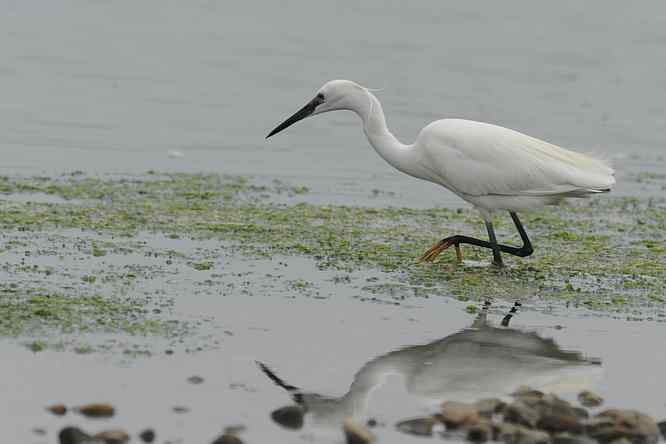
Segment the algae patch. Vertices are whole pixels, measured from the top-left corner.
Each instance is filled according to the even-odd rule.
[[[89,286],[104,285],[106,279],[139,282],[126,285],[131,289],[153,276],[167,273],[165,266],[176,263],[184,266],[172,272],[176,276],[189,270],[202,276],[219,269],[215,259],[223,253],[245,258],[268,258],[278,256],[305,256],[313,259],[321,269],[333,269],[349,275],[363,269],[381,270],[393,285],[373,284],[358,291],[389,297],[447,295],[471,302],[486,298],[530,299],[536,303],[558,303],[635,316],[663,318],[666,289],[666,205],[663,201],[605,196],[522,216],[535,248],[535,255],[525,259],[507,257],[508,269],[500,272],[492,268],[456,264],[453,252],[445,252],[435,264],[416,264],[415,259],[437,239],[457,233],[485,237],[479,215],[472,210],[381,208],[276,203],[275,196],[285,192],[294,195],[310,192],[306,186],[291,187],[279,181],[268,185],[255,185],[250,179],[209,174],[151,174],[134,177],[89,177],[80,175],[49,178],[1,178],[0,191],[7,193],[38,192],[61,197],[61,202],[2,202],[0,225],[7,237],[2,248],[16,252],[24,248],[26,234],[60,232],[76,230],[101,236],[83,248],[95,260],[103,260],[129,249],[166,259],[153,270],[117,270],[113,273],[81,273],[77,280]],[[205,254],[185,255],[169,249],[154,249],[140,241],[146,234],[158,233],[170,240],[184,242],[211,240],[218,244]],[[498,237],[507,244],[520,242],[508,216],[500,214],[496,220]],[[317,294],[318,283],[306,278],[286,284],[296,293]],[[489,260],[489,252],[464,245],[464,257],[472,262]],[[21,271],[15,263],[8,267],[23,273],[46,273],[47,267]],[[202,288],[225,284],[223,279],[204,282]],[[51,274],[61,274],[57,267],[50,266]],[[134,258],[124,258],[126,269]],[[135,242],[129,248],[118,244]]]

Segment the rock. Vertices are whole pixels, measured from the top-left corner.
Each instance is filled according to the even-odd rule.
[[[584,436],[576,435],[571,435],[566,433],[557,434],[553,436],[551,444],[597,444],[595,440]]]
[[[468,427],[476,424],[481,420],[478,412],[474,405],[470,404],[452,401],[447,401],[442,404],[440,414],[436,417],[446,425],[447,429],[455,429],[461,427]]]
[[[621,438],[626,438],[634,444],[654,444],[658,441],[660,433],[657,424],[653,419],[646,415],[634,410],[613,409],[609,409],[600,413],[594,418],[588,421],[586,428],[589,435],[594,438],[602,444],[610,443]]]
[[[520,386],[514,391],[510,395],[515,398],[537,398],[542,399],[545,395],[544,393],[538,390],[533,389],[527,386]]]
[[[224,434],[230,434],[237,435],[245,431],[246,429],[247,428],[243,425],[241,424],[238,424],[234,425],[226,426],[223,431]]]
[[[508,423],[516,424],[532,428],[536,427],[536,425],[540,418],[539,412],[534,407],[523,400],[517,400],[506,407],[504,411],[504,421]]]
[[[153,442],[155,439],[156,435],[154,430],[149,428],[144,430],[139,434],[139,438],[144,442],[149,444]]]
[[[492,415],[502,413],[507,404],[503,401],[497,398],[486,398],[478,401],[474,403],[474,407],[475,407],[480,416],[488,418],[492,417]]]
[[[115,410],[113,406],[107,403],[91,403],[77,408],[76,411],[81,414],[88,417],[100,418],[107,417],[111,417],[115,414]]]
[[[376,439],[374,435],[369,429],[364,426],[359,424],[348,418],[343,422],[343,428],[346,439],[346,444],[368,444],[373,443]]]
[[[194,384],[200,384],[204,382],[204,378],[200,376],[194,375],[195,376],[190,376],[187,380],[189,383]]]
[[[188,407],[184,406],[174,406],[173,408],[172,406],[172,411],[175,413],[182,414],[187,413],[191,410]]]
[[[567,431],[575,431],[583,428],[582,425],[578,425],[578,414],[572,405],[554,395],[550,394],[542,397],[527,396],[519,398],[504,409],[504,420],[507,422],[522,425],[529,428],[538,428],[541,421],[543,427],[552,432]]]
[[[67,412],[67,407],[63,404],[59,403],[61,404],[57,404],[47,407],[46,409],[50,412],[54,414],[54,415],[61,416],[65,415]]]
[[[397,429],[402,432],[413,435],[422,436],[432,436],[433,432],[433,428],[436,423],[435,419],[431,416],[429,417],[422,417],[405,420],[400,422],[396,424]]]
[[[286,406],[273,411],[271,414],[271,418],[277,423],[282,426],[289,429],[298,429],[302,428],[304,421],[304,417],[305,411],[303,407],[298,405],[293,405],[291,406]]]
[[[576,434],[580,434],[584,431],[584,427],[577,416],[569,415],[552,415],[546,414],[539,418],[536,427],[551,434],[566,432]]]
[[[573,408],[576,416],[580,419],[584,419],[589,418],[589,413],[585,408],[579,407],[575,407]]]
[[[223,433],[222,435],[215,439],[212,443],[213,444],[243,444],[243,441],[237,436],[235,434]]]
[[[103,442],[106,444],[124,444],[128,442],[130,438],[128,433],[121,429],[117,429],[113,430],[108,430],[100,432],[94,435],[94,438]]]
[[[494,433],[493,440],[502,442],[505,444],[548,444],[550,440],[550,436],[546,433],[541,431],[531,430],[521,426],[505,423],[497,425]]]
[[[603,402],[603,398],[596,394],[590,391],[586,390],[578,393],[578,399],[581,404],[586,407],[596,407],[600,406]]]
[[[666,439],[666,420],[658,423],[657,425],[661,433],[663,438]]]
[[[467,440],[474,443],[484,443],[492,439],[494,434],[493,429],[493,425],[488,421],[482,421],[468,428],[467,433]]]
[[[66,427],[60,430],[58,437],[59,437],[59,444],[86,444],[92,442],[92,437],[84,432],[80,429],[76,427]]]

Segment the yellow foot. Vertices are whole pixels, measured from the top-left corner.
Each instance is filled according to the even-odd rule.
[[[437,242],[429,249],[419,257],[418,262],[431,262],[435,260],[437,256],[450,247],[454,245],[456,250],[456,254],[459,262],[462,262],[462,253],[459,245],[450,239],[444,239]]]

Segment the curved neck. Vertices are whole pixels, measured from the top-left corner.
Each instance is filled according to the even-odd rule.
[[[384,113],[381,105],[378,99],[369,91],[365,90],[367,97],[366,103],[359,109],[353,109],[362,120],[364,132],[369,142],[382,158],[395,168],[405,173],[415,177],[425,179],[424,175],[416,161],[416,154],[413,146],[401,143],[388,129]]]

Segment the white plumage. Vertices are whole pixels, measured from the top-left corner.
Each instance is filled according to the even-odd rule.
[[[436,243],[421,259],[432,260],[443,250],[454,244],[460,257],[459,243],[468,243],[493,249],[495,264],[502,265],[500,251],[524,257],[532,253],[531,245],[515,212],[555,204],[568,197],[581,197],[609,191],[615,183],[614,171],[606,162],[587,155],[565,149],[513,130],[490,124],[460,119],[446,119],[435,121],[423,128],[412,145],[401,144],[388,130],[380,101],[367,89],[349,80],[335,80],[327,83],[319,90],[316,97],[270,133],[267,138],[307,116],[337,110],[351,110],[361,117],[364,131],[370,143],[387,162],[406,174],[442,185],[473,205],[482,213],[491,242],[460,236],[453,236]],[[492,213],[496,210],[509,210],[525,245],[520,248],[497,244],[492,225]]]

